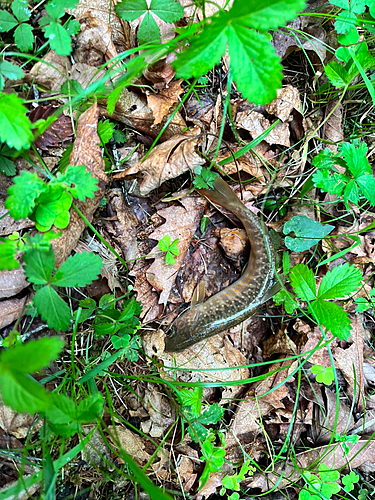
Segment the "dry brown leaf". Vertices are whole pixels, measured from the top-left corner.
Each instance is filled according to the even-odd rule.
[[[147,440],[134,433],[127,428],[122,426],[116,426],[116,428],[110,427],[111,432],[112,431],[113,435],[117,437],[120,445],[137,463],[138,465],[143,466],[148,462],[151,456],[146,450],[146,446]],[[111,439],[115,445],[118,444]]]
[[[87,198],[84,202],[80,201],[75,202],[78,208],[91,223],[95,212],[99,206],[100,202],[104,195],[108,179],[104,172],[105,167],[101,152],[99,145],[99,137],[97,133],[97,127],[99,111],[95,103],[79,117],[76,136],[69,160],[69,164],[74,165],[84,165],[91,175],[98,180],[98,189],[95,193],[95,198]],[[72,209],[70,213],[70,222],[60,238],[53,240],[52,245],[55,252],[56,266],[59,267],[68,257],[77,244],[86,224],[81,218],[76,211]]]
[[[1,302],[0,313],[0,329],[1,329],[13,323],[19,316],[22,312],[25,306],[30,300],[28,296],[20,299],[11,299]],[[26,307],[24,311],[26,313]]]
[[[161,123],[163,119],[168,113],[170,109],[178,100],[178,96],[184,91],[181,87],[182,79],[171,82],[169,86],[157,94],[150,93],[147,97],[148,108],[150,108],[155,118],[154,125]]]
[[[4,208],[5,198],[0,196],[0,236],[6,236],[15,232],[32,227],[36,224],[28,218],[15,221],[14,218],[9,215],[9,210]]]
[[[332,152],[337,153],[337,144],[338,144],[344,141],[344,134],[343,111],[343,105],[340,103],[338,103],[338,99],[330,100],[327,105],[326,114],[330,114],[329,118],[323,127],[323,133],[324,139],[334,142],[335,144],[328,144],[324,147],[328,147]]]
[[[65,141],[72,138],[73,134],[72,122],[70,117],[61,114],[58,119],[49,126],[42,134],[37,137],[33,143],[36,147],[42,150],[47,151],[49,147],[56,147],[60,145]],[[31,122],[34,123],[41,119],[45,120],[50,116],[58,109],[58,106],[49,105],[45,106],[38,106],[31,111],[28,116]]]
[[[143,177],[140,183],[140,191],[141,195],[146,196],[153,190],[157,188],[164,182],[170,179],[177,177],[190,169],[193,170],[196,166],[203,165],[205,160],[198,155],[195,151],[199,139],[195,137],[191,137],[184,135],[179,135],[174,138],[167,141],[155,147],[151,152],[143,163],[141,161],[132,167],[114,176],[114,178],[121,179],[131,176],[138,175]]]
[[[75,61],[87,64],[94,67],[100,66],[118,55],[112,40],[112,28],[109,24],[94,16],[89,12],[87,12],[77,18],[80,23],[80,31],[76,37],[73,56]]]
[[[237,397],[242,391],[242,386],[230,386],[226,387],[224,383],[234,380],[243,380],[249,377],[249,370],[246,368],[237,368],[229,370],[221,370],[226,367],[237,367],[246,365],[246,358],[231,343],[224,334],[216,335],[204,341],[198,343],[180,353],[164,353],[164,343],[165,333],[161,330],[151,333],[146,333],[143,338],[143,343],[146,355],[151,357],[156,355],[158,359],[164,363],[164,367],[160,369],[161,376],[166,379],[177,379],[186,382],[194,382],[199,380],[202,382],[218,382],[222,384],[222,398]],[[204,389],[205,398],[210,390]],[[185,371],[179,371],[178,366],[183,367]],[[198,370],[190,372],[190,369]],[[207,369],[213,369],[213,371],[207,371]]]
[[[147,79],[155,84],[154,87],[158,89],[165,88],[173,78],[175,74],[175,70],[169,63],[175,58],[175,54],[170,54],[170,55],[156,62],[152,65],[146,68],[143,73],[146,79]]]
[[[275,363],[270,366],[269,372],[280,369],[277,373],[272,374],[264,380],[255,384],[255,396],[259,398],[264,402],[269,404],[275,409],[284,409],[285,406],[282,400],[285,398],[290,398],[290,391],[285,383],[282,383],[288,378],[289,383],[294,382],[294,377],[289,378],[288,377],[291,370],[289,362],[284,362],[280,363]],[[268,394],[265,393],[271,390]],[[280,387],[276,387],[280,385]]]
[[[60,91],[62,85],[69,77],[69,72],[71,68],[70,60],[65,56],[59,56],[53,51],[49,51],[40,62],[36,63],[32,68],[29,73],[25,74],[25,80],[30,83],[37,84],[49,90]]]
[[[269,113],[274,115],[278,117],[282,122],[286,122],[292,113],[293,109],[300,113],[301,113],[301,102],[299,92],[297,88],[291,85],[287,85],[282,88],[277,90],[277,98],[275,99],[265,106],[265,110]]]
[[[235,123],[237,127],[248,131],[253,139],[257,138],[267,130],[271,125],[270,121],[257,111],[251,110],[247,110],[245,111],[241,111],[236,114]],[[268,134],[264,141],[271,145],[273,144],[282,145],[288,147],[290,146],[290,138],[289,123],[278,122]]]
[[[27,438],[26,437],[30,431],[30,428],[36,416],[25,414],[20,414],[12,410],[7,406],[0,400],[0,428],[19,439]],[[36,432],[42,425],[41,420],[35,429]]]
[[[235,229],[225,228],[221,228],[214,232],[215,237],[217,235],[220,239],[219,243],[228,259],[235,261],[237,261],[243,257],[248,254],[249,246],[249,241],[245,230],[236,228]]]
[[[202,197],[192,196],[180,199],[182,206],[172,206],[158,211],[158,215],[165,219],[165,223],[156,229],[149,238],[159,241],[166,235],[170,235],[171,242],[178,238],[179,255],[175,257],[176,264],[168,266],[165,262],[165,254],[160,252],[157,244],[147,257],[154,255],[158,255],[151,266],[147,271],[146,275],[149,282],[156,290],[161,291],[159,303],[166,305],[170,293],[175,281],[177,273],[184,261],[186,253],[204,212],[207,203]]]
[[[161,437],[172,425],[176,419],[175,409],[171,405],[170,399],[165,396],[162,392],[160,392],[153,386],[152,388],[146,387],[142,403],[144,408],[148,414],[150,418],[142,418],[141,427],[142,432],[152,437]]]
[[[13,296],[17,294],[29,285],[24,274],[23,268],[22,267],[8,271],[0,271],[0,298],[8,298]]]

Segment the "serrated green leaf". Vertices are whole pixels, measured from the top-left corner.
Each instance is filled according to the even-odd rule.
[[[367,145],[363,142],[356,146],[350,143],[344,142],[339,145],[339,151],[343,156],[350,172],[353,176],[355,178],[363,174],[372,174],[371,167],[366,157],[368,149]]]
[[[266,2],[255,0],[235,0],[232,8],[229,13],[231,19],[237,20],[237,18],[241,18],[246,25],[255,29],[265,31],[275,29],[286,23],[288,21],[294,19],[299,11],[305,8],[305,0],[269,0]]]
[[[324,69],[326,74],[332,85],[338,88],[345,86],[350,84],[352,77],[348,73],[343,66],[336,61],[332,61],[326,65]]]
[[[145,15],[139,27],[137,35],[139,44],[151,43],[152,42],[156,43],[160,41],[160,30],[152,14],[148,11]]]
[[[98,124],[97,131],[102,145],[106,144],[107,143],[112,139],[114,130],[114,123],[113,123],[108,120],[103,121],[105,122],[99,122]]]
[[[137,19],[147,12],[148,6],[146,0],[123,0],[115,5],[115,11],[118,16],[123,19],[127,21],[133,21]]]
[[[73,36],[79,33],[80,29],[80,25],[79,21],[75,19],[71,19],[64,27],[67,32],[70,35],[68,36]]]
[[[197,443],[200,442],[204,441],[208,436],[210,431],[201,424],[198,422],[193,422],[195,421],[189,423],[188,432],[192,440]]]
[[[203,387],[198,387],[193,389],[195,390],[182,389],[179,393],[183,401],[183,406],[189,406],[194,417],[199,417],[201,412],[202,404]]]
[[[357,291],[360,284],[361,284],[362,274],[360,270],[354,266],[350,266],[347,262],[344,265],[336,266],[324,276],[320,285],[318,292],[318,297],[321,299],[330,299],[343,298]]]
[[[11,7],[14,15],[20,23],[26,22],[30,19],[30,15],[31,15],[30,11],[28,8],[28,4],[27,0],[13,0]]]
[[[314,319],[316,319],[320,325],[324,325],[326,329],[341,340],[347,340],[350,335],[350,330],[351,322],[347,314],[343,309],[343,308],[334,303],[321,299],[313,301],[309,305],[309,309],[313,315]]]
[[[317,243],[331,232],[334,228],[334,226],[327,224],[324,225],[318,222],[303,216],[295,216],[284,224],[283,230],[284,234],[288,234],[293,231],[296,237],[295,239],[290,237],[285,238],[285,244],[288,249],[298,252],[301,252],[307,250]]]
[[[26,116],[27,110],[23,105],[23,99],[18,98],[16,94],[11,94],[7,95],[1,92],[0,93],[0,141],[7,143],[9,147],[13,147],[17,150],[28,149],[33,138],[31,131],[32,124]]]
[[[206,425],[215,424],[220,421],[223,415],[225,410],[216,403],[210,405],[208,409],[203,412],[197,419],[201,424]]]
[[[321,151],[314,157],[312,162],[313,166],[314,166],[322,170],[327,169],[332,169],[336,163],[336,159],[332,152],[327,148],[325,148],[325,149]]]
[[[18,24],[17,20],[11,14],[5,10],[0,10],[0,32],[8,32]]]
[[[343,193],[345,203],[347,204],[350,201],[356,204],[358,204],[359,200],[359,191],[358,186],[354,179],[350,181],[349,182],[346,186]]]
[[[314,173],[312,178],[315,186],[321,189],[330,194],[336,194],[339,196],[344,191],[345,185],[343,176],[336,174],[332,176],[328,170],[320,170]]]
[[[293,313],[295,309],[297,309],[299,305],[297,301],[294,300],[292,296],[287,290],[283,289],[281,289],[273,298],[273,300],[276,305],[280,305],[283,304],[285,308],[285,310],[288,314],[292,314]]]
[[[61,287],[69,287],[86,286],[96,279],[100,273],[103,263],[99,256],[88,252],[82,252],[69,257],[61,266],[52,279],[53,285]]]
[[[354,299],[354,301],[357,305],[356,311],[361,312],[367,311],[369,309],[373,307],[373,306],[372,302],[369,301],[363,297],[358,297]]]
[[[20,79],[24,77],[24,73],[22,69],[19,67],[7,61],[2,60],[4,61],[0,61],[0,74],[5,78],[7,78],[11,80],[16,80]]]
[[[178,0],[170,1],[172,0],[151,0],[150,8],[149,8],[151,12],[167,23],[171,23],[175,22],[179,20],[183,17],[184,13],[184,9],[183,8]]]
[[[24,344],[20,344],[8,349],[1,354],[0,361],[1,370],[11,371],[15,373],[29,373],[31,374],[45,367],[48,367],[51,362],[58,357],[64,346],[64,342],[60,339],[56,337],[45,337],[45,338],[30,341]]]
[[[24,270],[27,277],[29,281],[35,284],[44,284],[48,283],[51,277],[54,268],[55,258],[53,250],[43,251],[36,248],[32,248],[25,253],[23,258],[25,263]]]
[[[303,264],[298,264],[291,269],[290,276],[291,283],[296,294],[301,300],[306,301],[310,301],[315,299],[316,295],[316,288],[314,276],[312,270]]]
[[[33,28],[28,23],[24,23],[19,25],[16,29],[14,33],[14,39],[17,46],[19,50],[23,52],[27,52],[33,48],[33,40],[34,42],[33,34]]]
[[[269,41],[266,35],[259,33],[239,24],[232,23],[228,28],[229,51],[231,68],[233,74],[233,78],[236,82],[244,97],[259,104],[266,104],[276,97],[276,90],[281,86],[282,76],[281,72],[282,68],[280,61]],[[263,61],[267,61],[266,66]]]
[[[21,218],[26,218],[34,208],[36,198],[46,189],[46,186],[40,178],[34,173],[27,171],[22,171],[20,175],[14,178],[14,184],[8,189],[7,193],[9,195],[5,203],[5,208],[9,209],[10,215],[17,220]]]
[[[61,330],[65,331],[69,328],[71,317],[70,309],[64,301],[51,286],[46,286],[37,291],[33,299],[33,302],[43,320],[46,321],[47,325],[57,331]]]
[[[375,206],[375,180],[373,176],[369,174],[366,175],[366,174],[356,178],[356,182],[361,190],[366,199],[368,200],[371,206]]]
[[[357,16],[353,13],[348,11],[343,11],[338,14],[338,15],[336,19],[335,26],[336,31],[339,33],[347,33],[352,29],[356,27]]]
[[[8,239],[4,242],[0,242],[0,271],[15,269],[19,268],[20,264],[15,258],[17,251],[18,247],[17,242]]]
[[[86,170],[85,166],[75,166],[69,165],[64,175],[58,174],[57,178],[57,182],[62,182],[66,183],[69,187],[68,189],[73,197],[83,201],[87,198],[94,198],[94,194],[98,189],[98,181],[96,178],[92,177],[91,173]]]
[[[78,0],[55,0],[48,2],[46,5],[46,10],[51,17],[56,20],[57,20],[64,15],[65,11],[65,9],[73,9],[77,6]]]
[[[28,412],[30,415],[40,411],[46,411],[52,404],[51,396],[37,381],[25,374],[15,373],[12,371],[6,371],[0,374],[0,386],[2,399],[5,404],[14,410],[20,413]]]
[[[43,28],[45,36],[49,41],[51,49],[55,51],[58,55],[63,56],[69,56],[72,50],[71,45],[71,39],[69,34],[63,26],[57,22],[53,21]]]

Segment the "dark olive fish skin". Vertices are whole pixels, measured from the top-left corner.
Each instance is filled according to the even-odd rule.
[[[165,352],[180,352],[192,345],[230,328],[251,316],[257,308],[274,295],[279,290],[278,281],[275,273],[276,261],[275,250],[266,228],[261,225],[260,219],[253,214],[237,197],[225,181],[218,176],[213,183],[214,190],[197,190],[204,196],[215,203],[229,210],[239,218],[243,225],[250,241],[251,249],[249,260],[245,270],[241,278],[231,285],[208,299],[186,311],[171,324],[165,343]]]

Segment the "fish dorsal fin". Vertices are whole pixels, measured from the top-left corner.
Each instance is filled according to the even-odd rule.
[[[200,281],[202,282],[199,282],[194,290],[191,301],[190,308],[194,308],[197,305],[203,302],[205,297],[206,282],[204,281]]]

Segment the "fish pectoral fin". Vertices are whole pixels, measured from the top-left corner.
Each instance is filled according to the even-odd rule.
[[[267,301],[272,298],[275,294],[279,292],[282,287],[282,286],[279,281],[275,281],[277,282],[269,288],[262,298],[263,303]],[[281,279],[283,282],[282,278]]]
[[[202,281],[197,284],[197,285],[193,292],[192,298],[191,301],[190,308],[194,308],[197,304],[203,303],[205,297],[206,281]]]

